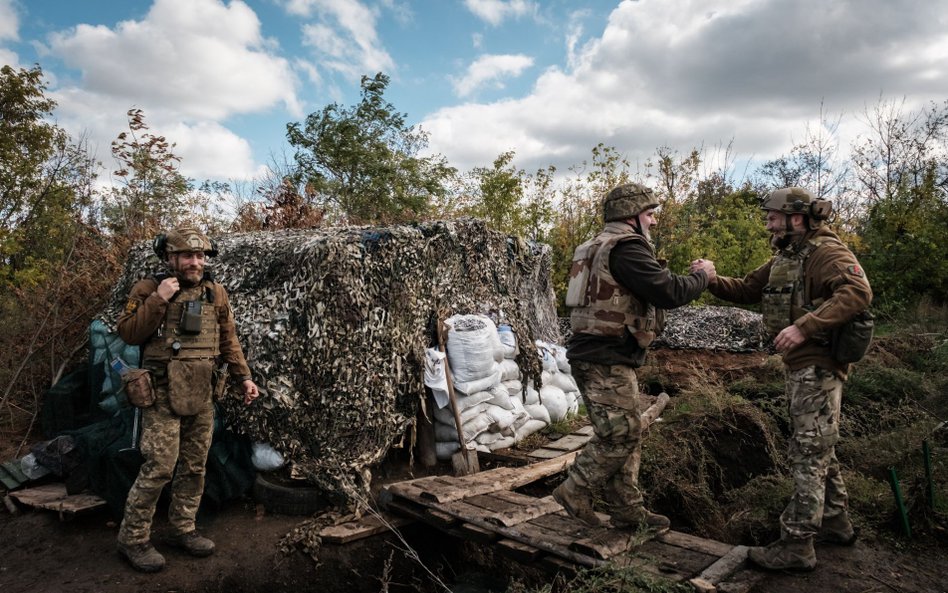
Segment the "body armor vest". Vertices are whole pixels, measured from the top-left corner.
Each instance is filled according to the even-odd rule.
[[[762,314],[764,324],[769,334],[773,337],[808,312],[811,302],[810,296],[806,294],[804,278],[804,268],[806,260],[820,245],[829,240],[834,240],[830,237],[814,237],[807,241],[799,250],[793,251],[781,250],[774,258],[771,268],[767,286],[763,288],[762,301]]]
[[[631,240],[643,242],[654,253],[652,246],[644,237],[634,232],[629,225],[619,222],[609,222],[598,236],[578,247],[574,253],[565,305],[572,307],[570,319],[573,332],[612,337],[622,337],[628,329],[642,349],[646,348],[662,330],[664,319],[663,311],[641,301],[614,279],[609,268],[609,259],[611,251],[620,241]]]
[[[143,366],[159,366],[173,359],[187,360],[216,358],[220,353],[219,345],[220,335],[216,308],[213,302],[213,284],[207,280],[195,287],[182,289],[175,299],[168,304],[165,317],[155,336],[144,346],[143,357]],[[185,331],[183,320],[186,313],[197,315],[196,311],[187,311],[189,303],[200,303],[200,331]]]

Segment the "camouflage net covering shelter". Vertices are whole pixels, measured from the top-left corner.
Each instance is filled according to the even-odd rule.
[[[465,220],[383,228],[353,227],[235,234],[218,239],[220,257],[208,260],[208,268],[229,293],[240,340],[262,396],[249,407],[233,396],[219,402],[227,423],[256,441],[269,443],[294,464],[308,480],[339,502],[368,494],[371,465],[380,461],[392,446],[401,445],[423,397],[424,349],[433,345],[435,321],[454,313],[502,312],[523,345],[517,360],[525,376],[539,378],[541,360],[533,340],[558,341],[559,335],[550,272],[550,248],[491,231],[480,220]],[[164,269],[147,244],[131,251],[126,270],[102,319],[114,325],[134,281]]]

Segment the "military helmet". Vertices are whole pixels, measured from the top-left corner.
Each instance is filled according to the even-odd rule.
[[[800,187],[788,187],[775,190],[762,202],[761,209],[767,211],[774,210],[789,214],[803,214],[809,218],[812,226],[828,219],[832,210],[832,201],[818,198],[808,190]]]
[[[658,198],[650,188],[638,183],[627,183],[618,186],[611,190],[605,197],[603,201],[603,220],[607,222],[625,220],[636,216],[646,210],[658,207],[660,203]]]
[[[218,247],[194,226],[181,226],[170,231],[166,234],[158,235],[153,243],[153,249],[160,259],[164,260],[168,254],[202,252],[209,257],[214,257],[218,255]]]

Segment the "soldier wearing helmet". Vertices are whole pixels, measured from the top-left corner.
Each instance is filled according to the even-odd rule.
[[[600,521],[593,509],[593,493],[603,492],[612,525],[618,528],[668,530],[669,518],[647,511],[638,484],[638,459],[641,448],[641,429],[636,368],[643,364],[648,347],[663,328],[664,310],[684,305],[699,297],[716,271],[710,261],[688,275],[674,275],[656,257],[649,230],[655,223],[659,201],[652,190],[638,183],[627,183],[614,188],[605,197],[602,204],[604,228],[596,237],[579,246],[574,253],[566,301],[571,310],[572,333],[567,350],[573,375],[583,394],[596,437],[581,453],[570,469],[567,479],[553,491],[553,497],[573,516],[590,525],[599,525]]]
[[[259,394],[237,338],[234,320],[226,291],[205,272],[206,259],[217,255],[217,248],[203,233],[188,225],[158,236],[153,245],[156,255],[165,262],[170,273],[142,280],[133,286],[124,312],[117,321],[118,334],[129,344],[142,346],[142,370],[133,373],[137,380],[125,382],[130,402],[141,407],[143,429],[140,446],[144,462],[127,498],[123,520],[118,535],[118,550],[138,571],[155,572],[164,567],[165,559],[150,543],[151,524],[161,490],[173,477],[169,519],[173,533],[170,542],[197,557],[213,554],[214,542],[195,531],[195,518],[203,492],[205,467],[213,432],[215,395],[222,392],[226,379],[218,373],[217,363],[226,363],[230,376],[242,385],[244,402],[249,405]]]
[[[763,568],[811,570],[816,564],[813,539],[846,545],[852,544],[856,538],[848,513],[848,498],[835,454],[835,445],[838,440],[842,387],[850,367],[832,349],[831,333],[868,308],[872,297],[870,285],[854,254],[823,224],[831,212],[831,203],[798,186],[773,190],[762,204],[775,253],[773,258],[741,279],[717,276],[708,289],[717,297],[737,303],[761,303],[764,322],[787,369],[786,387],[793,430],[789,453],[796,491],[780,518],[781,539],[768,546],[750,548],[749,559]]]

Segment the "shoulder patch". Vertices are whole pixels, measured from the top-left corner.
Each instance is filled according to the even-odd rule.
[[[125,307],[125,313],[128,314],[133,312],[137,309],[139,305],[138,301],[134,299],[129,299]]]
[[[851,275],[853,275],[860,278],[864,277],[864,273],[860,265],[854,264],[855,265],[850,265],[846,267],[847,272]]]

